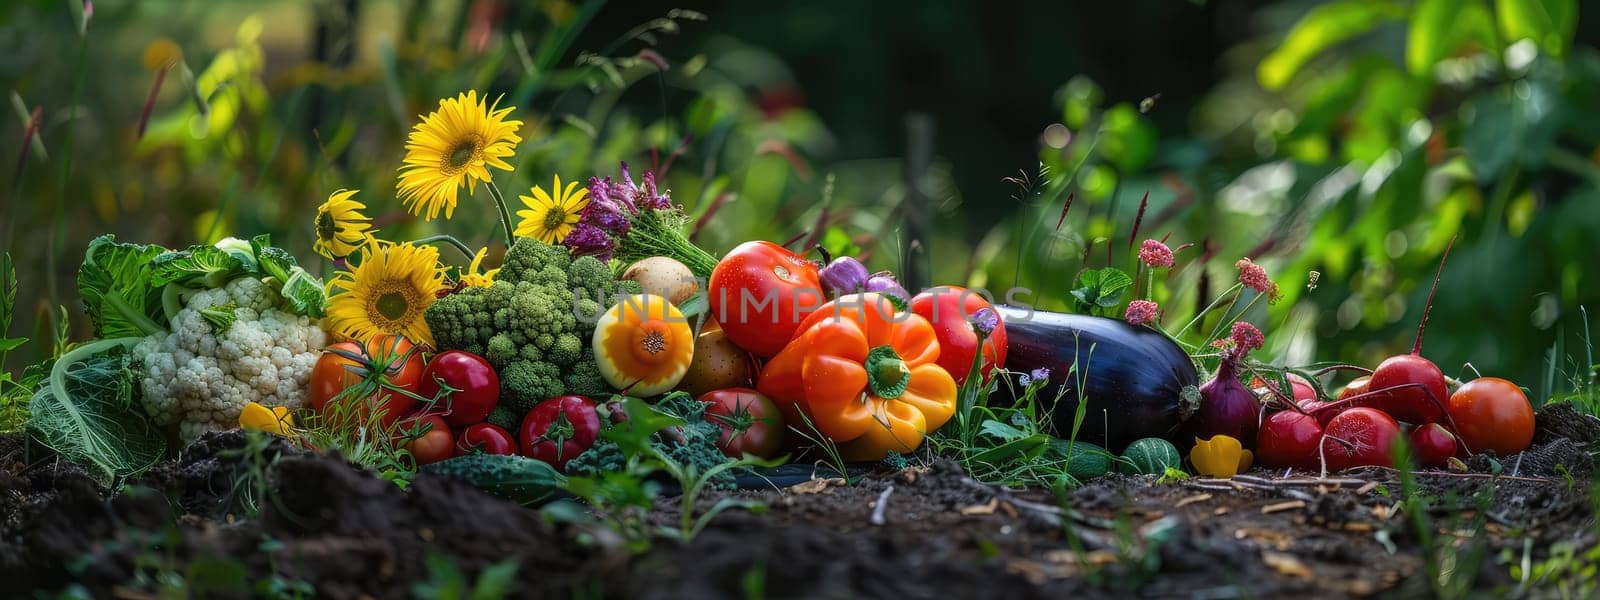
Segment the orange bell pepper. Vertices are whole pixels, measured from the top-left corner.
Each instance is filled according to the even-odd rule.
[[[939,347],[935,331],[927,320],[912,313],[899,311],[885,295],[870,293],[844,296],[819,308],[800,324],[797,335],[763,368],[757,388],[777,403],[789,423],[812,423],[819,434],[839,444],[840,452],[849,460],[883,459],[889,452],[910,453],[954,414],[958,390],[951,375],[938,365]]]

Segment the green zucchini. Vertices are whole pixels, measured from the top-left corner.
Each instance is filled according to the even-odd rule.
[[[518,455],[471,454],[452,458],[423,466],[420,471],[462,480],[487,493],[526,505],[541,504],[562,491],[567,479],[546,462]]]
[[[1103,476],[1111,470],[1116,457],[1103,447],[1090,443],[1078,441],[1057,440],[1052,440],[1049,451],[1052,458],[1067,460],[1067,472],[1080,481],[1085,481]]]

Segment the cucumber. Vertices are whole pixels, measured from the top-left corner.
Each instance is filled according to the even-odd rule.
[[[487,493],[526,505],[541,504],[562,491],[567,479],[546,462],[518,455],[471,454],[452,458],[423,466],[420,471],[462,480]]]
[[[1092,443],[1062,440],[1056,439],[1051,442],[1049,450],[1050,457],[1068,460],[1066,472],[1081,482],[1100,477],[1110,472],[1116,457],[1106,449]]]
[[[1181,467],[1182,459],[1176,447],[1167,440],[1152,437],[1137,440],[1131,443],[1118,461],[1118,471],[1125,474],[1163,475],[1168,467]]]

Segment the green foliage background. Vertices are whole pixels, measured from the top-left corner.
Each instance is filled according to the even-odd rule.
[[[840,250],[860,249],[871,267],[927,272],[926,282],[1034,289],[1033,304],[1064,309],[1076,274],[1085,267],[1132,266],[1129,231],[1148,192],[1139,234],[1188,244],[1171,276],[1139,287],[1163,304],[1166,324],[1181,323],[1233,282],[1235,259],[1251,255],[1276,277],[1285,295],[1247,316],[1269,333],[1269,353],[1291,364],[1331,359],[1369,364],[1408,348],[1439,254],[1456,237],[1424,350],[1452,376],[1465,366],[1513,378],[1543,398],[1594,377],[1591,366],[1567,358],[1584,326],[1578,307],[1600,304],[1600,54],[1586,42],[1576,0],[1458,0],[1129,4],[1144,20],[1106,28],[1104,6],[811,2],[766,6],[712,2],[701,12],[593,1],[483,2],[96,2],[89,16],[77,1],[27,0],[0,6],[0,73],[11,109],[0,121],[0,162],[7,176],[2,243],[16,259],[21,286],[14,334],[48,340],[64,303],[80,338],[87,334],[70,282],[85,243],[100,232],[177,247],[201,239],[269,233],[311,265],[310,221],[313,208],[337,188],[359,188],[385,238],[407,239],[443,230],[480,245],[494,241],[495,216],[484,195],[468,198],[452,222],[422,223],[407,216],[394,199],[394,177],[408,127],[440,99],[470,88],[500,96],[525,123],[513,173],[496,180],[513,197],[535,183],[612,174],[621,159],[642,168],[669,161],[672,196],[697,217],[717,207],[694,239],[716,253],[746,239],[804,239]],[[137,128],[157,74],[144,63],[147,47],[162,38],[176,43],[184,57],[155,94],[147,132]],[[1223,23],[1238,33],[1206,39],[1224,46],[1198,56],[1184,50],[1194,24]],[[13,370],[49,351],[38,344],[10,353]],[[933,124],[927,142],[906,131],[909,112]],[[41,116],[32,144],[21,144],[33,110]],[[1169,61],[1181,69],[1127,69]]]

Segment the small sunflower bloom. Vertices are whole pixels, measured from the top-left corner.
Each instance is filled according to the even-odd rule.
[[[256,402],[248,402],[241,411],[239,415],[239,426],[244,429],[262,431],[285,437],[291,436],[294,425],[294,420],[289,408],[284,406],[268,407]]]
[[[1142,326],[1155,322],[1159,316],[1159,306],[1156,302],[1145,300],[1135,300],[1130,302],[1125,312],[1125,320],[1130,324],[1136,326]]]
[[[460,188],[491,181],[489,167],[507,171],[515,170],[505,159],[514,155],[516,146],[522,139],[516,134],[523,122],[505,119],[514,108],[498,108],[497,103],[489,104],[474,91],[470,91],[453,98],[440,99],[438,110],[425,116],[412,130],[406,142],[406,152],[397,185],[398,196],[410,212],[432,221],[443,211],[446,220],[452,218]]]
[[[1160,241],[1153,239],[1147,239],[1142,242],[1138,257],[1145,265],[1153,268],[1172,267],[1175,262],[1173,250]]]
[[[460,283],[467,287],[488,287],[492,285],[500,269],[496,268],[485,271],[480,270],[487,253],[487,248],[480,248],[474,256],[467,269],[461,274]]]
[[[371,229],[371,220],[363,215],[366,205],[351,198],[360,191],[341,189],[331,194],[318,209],[314,221],[315,231],[314,250],[320,255],[330,260],[343,259],[367,244],[375,230]]]
[[[1196,443],[1190,454],[1190,461],[1194,466],[1197,473],[1216,478],[1231,478],[1249,468],[1253,462],[1253,452],[1244,448],[1238,439],[1225,435],[1217,435],[1206,440],[1196,439]]]
[[[330,296],[324,327],[348,339],[365,342],[382,335],[399,335],[419,344],[432,346],[433,338],[422,315],[436,299],[438,291],[445,288],[445,270],[439,263],[438,249],[433,247],[375,240],[363,248],[353,269],[337,272],[326,285]]]
[[[556,174],[552,188],[553,194],[536,185],[531,190],[532,196],[523,195],[518,197],[527,208],[516,212],[520,220],[515,232],[517,237],[531,237],[547,244],[561,244],[579,223],[585,209],[590,205],[589,190],[570,180],[564,188],[560,177]]]

